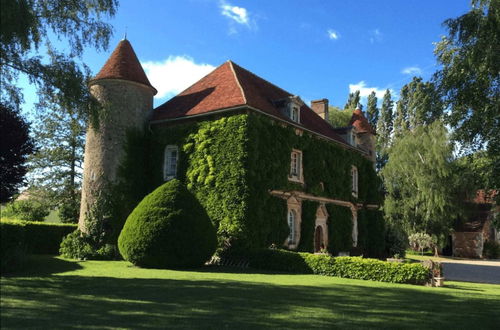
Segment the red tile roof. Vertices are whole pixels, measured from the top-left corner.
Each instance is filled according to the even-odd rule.
[[[366,118],[363,114],[363,113],[360,109],[356,109],[353,113],[352,117],[349,123],[349,126],[353,126],[355,127],[357,132],[360,133],[365,133],[369,132],[370,133],[375,134],[375,131]]]
[[[489,190],[487,191],[483,189],[481,189],[476,191],[476,195],[472,202],[478,204],[490,204],[494,203],[495,199],[500,192],[499,190]]]
[[[109,58],[102,68],[92,81],[103,79],[121,79],[136,82],[145,85],[154,89],[155,95],[157,90],[151,85],[129,41],[125,39],[121,40]]]
[[[230,61],[229,60],[190,87],[154,110],[152,121],[158,121],[192,116],[235,107],[250,107],[282,120],[304,128],[345,144],[347,143],[334,131],[333,127],[320,117],[307,105],[303,105],[300,110],[300,124],[294,122],[282,113],[275,102],[287,98],[293,95]]]

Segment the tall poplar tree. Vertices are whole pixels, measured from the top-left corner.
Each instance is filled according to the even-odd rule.
[[[391,93],[389,89],[387,89],[384,95],[380,112],[380,117],[377,123],[377,130],[376,128],[377,136],[376,150],[377,152],[377,169],[381,169],[387,161],[388,157],[388,153],[391,141],[391,137],[393,130],[393,107],[394,103],[391,97]]]
[[[408,94],[409,92],[407,84],[401,88],[400,97],[396,104],[396,112],[393,125],[394,133],[394,139],[396,139],[403,135],[405,131],[409,128],[408,119]]]
[[[375,130],[377,126],[377,122],[379,118],[379,110],[377,105],[378,99],[377,99],[375,91],[372,91],[368,97],[367,100],[367,106],[366,110],[368,122],[371,124]]]
[[[344,107],[344,110],[350,109],[351,110],[355,110],[356,108],[361,106],[360,103],[360,91],[358,90],[354,91],[356,92],[349,93],[348,99],[347,102]]]

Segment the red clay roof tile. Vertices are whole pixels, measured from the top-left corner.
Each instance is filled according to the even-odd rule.
[[[372,126],[371,126],[361,110],[357,109],[353,111],[353,114],[349,123],[349,126],[353,126],[355,127],[357,132],[360,133],[365,133],[369,132],[370,133],[375,134],[375,132]]]
[[[293,122],[281,112],[275,102],[293,95],[230,61],[220,66],[190,87],[154,110],[152,121],[165,120],[186,117],[234,107],[245,106],[251,107],[284,121],[289,122],[337,141],[346,144],[344,140],[336,133],[331,125],[325,121],[306,105],[302,106],[300,110],[300,124]]]
[[[121,79],[136,82],[147,86],[153,88],[156,94],[156,89],[151,85],[129,41],[125,39],[121,40],[109,58],[102,68],[92,81],[103,79]]]

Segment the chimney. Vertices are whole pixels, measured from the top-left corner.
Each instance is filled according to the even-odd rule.
[[[311,106],[312,110],[322,118],[325,120],[328,120],[328,103],[329,103],[328,99],[324,98],[319,100],[311,101]]]

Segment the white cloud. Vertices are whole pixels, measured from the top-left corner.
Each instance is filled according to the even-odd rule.
[[[359,83],[355,84],[349,84],[349,92],[352,93],[358,90],[360,91],[360,96],[361,98],[365,98],[369,96],[374,90],[378,99],[382,99],[386,91],[386,89],[377,87],[369,87],[367,86],[365,81],[360,81]],[[394,91],[392,89],[390,94],[394,95]]]
[[[249,23],[249,15],[247,9],[246,9],[242,7],[234,6],[224,1],[222,1],[221,3],[220,1],[221,14],[229,18],[233,21],[239,24],[246,25],[250,24]]]
[[[383,39],[383,35],[381,31],[377,28],[373,30],[372,29],[369,33],[370,37],[370,43],[374,44],[376,42],[381,42]]]
[[[165,61],[150,61],[141,63],[151,83],[158,91],[158,94],[154,97],[158,98],[171,97],[179,93],[215,69],[212,65],[203,63],[199,64],[194,61],[191,57],[185,56],[169,56]]]
[[[340,34],[336,31],[332,29],[329,29],[327,32],[330,39],[333,40],[338,40],[340,38]]]
[[[421,75],[423,70],[416,66],[412,66],[414,67],[407,67],[402,70],[401,73],[409,75]]]

